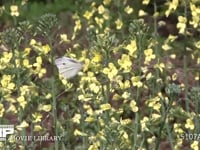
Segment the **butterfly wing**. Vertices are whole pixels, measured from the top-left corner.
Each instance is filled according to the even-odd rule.
[[[66,57],[62,57],[57,59],[56,58],[55,63],[59,71],[59,73],[67,79],[74,77],[81,69],[82,68],[82,64],[79,62],[77,60]]]

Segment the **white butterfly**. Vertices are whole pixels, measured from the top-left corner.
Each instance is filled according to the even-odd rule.
[[[74,59],[66,57],[63,57],[56,59],[55,62],[56,65],[60,74],[66,79],[69,79],[75,76],[82,68],[83,64]]]

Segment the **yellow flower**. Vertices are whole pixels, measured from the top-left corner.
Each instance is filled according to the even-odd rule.
[[[143,63],[148,64],[149,64],[150,61],[154,59],[155,59],[156,55],[155,57],[155,54],[153,54],[153,50],[151,49],[146,49],[145,51],[144,49],[145,58],[145,62]]]
[[[42,64],[42,60],[41,56],[37,56],[39,57],[36,57],[36,60],[37,64],[41,65]]]
[[[200,57],[198,57],[197,60],[197,64],[200,64]]]
[[[10,104],[9,109],[8,107],[7,112],[13,112],[15,115],[17,112],[17,110],[15,106],[16,105]],[[0,110],[1,110],[1,109],[0,108]]]
[[[192,25],[193,25],[194,28],[197,28],[199,26],[200,18],[199,19],[200,12],[200,8],[197,4],[197,6],[194,5],[196,4],[190,3],[190,10],[192,15],[192,19],[189,23]]]
[[[89,10],[85,11],[85,13],[83,15],[87,20],[91,20],[90,19],[93,15],[93,11],[87,11]]]
[[[11,52],[3,52],[2,57],[0,59],[0,70],[5,69],[3,68],[7,68],[6,67],[9,63],[13,55]]]
[[[13,90],[15,88],[15,84],[12,82],[11,81],[12,78],[11,75],[3,75],[3,76],[0,83],[1,83],[2,88],[4,88],[8,90]]]
[[[129,98],[131,94],[129,92],[125,91],[122,95],[122,96],[125,100]]]
[[[152,98],[146,101],[146,103],[149,107],[153,107],[155,104],[156,103],[160,100],[159,97],[154,97],[156,98]]]
[[[50,94],[49,92],[45,97],[46,99],[50,99],[52,96],[51,92]]]
[[[194,122],[193,124],[192,118],[188,118],[186,121],[185,128],[193,130],[194,128]]]
[[[149,131],[149,129],[148,129],[146,124],[148,124],[149,120],[149,118],[145,116],[144,117],[140,122],[141,126],[141,130],[144,131]]]
[[[77,129],[75,129],[74,134],[76,136],[87,136],[87,133],[82,132]]]
[[[42,118],[42,114],[38,113],[33,113],[35,114],[32,114],[34,121],[33,119],[33,123],[40,122],[41,122]]]
[[[140,9],[138,13],[138,16],[141,17],[148,15],[147,14],[145,11]]]
[[[94,56],[91,61],[97,63],[101,62],[102,60],[102,55],[98,53],[94,53]]]
[[[0,103],[0,117],[3,117],[3,115],[5,111],[4,105]]]
[[[162,117],[161,116],[160,114],[153,113],[152,115],[152,119],[154,120],[158,120]]]
[[[80,48],[80,44],[78,43],[74,43],[73,46],[74,49],[76,49]],[[73,55],[72,53],[71,55]]]
[[[109,5],[111,1],[112,0],[103,0],[104,5]]]
[[[162,73],[164,68],[165,68],[165,64],[163,63],[159,63],[161,64],[156,64],[155,63],[154,68],[158,68]]]
[[[103,17],[105,20],[109,20],[110,16],[108,9],[105,9],[104,14],[103,12]],[[111,28],[107,27],[106,26],[105,31],[110,31],[110,29]]]
[[[22,123],[20,125],[16,126],[17,129],[21,131],[23,128],[27,128],[29,125],[26,121],[22,121]]]
[[[11,12],[11,16],[19,16],[18,6],[16,5],[11,5],[10,8]]]
[[[98,12],[99,14],[103,14],[105,11],[105,9],[103,5],[100,5],[98,8]]]
[[[162,49],[165,51],[167,51],[171,49],[171,46],[167,45],[169,44],[164,44],[163,46],[162,44]]]
[[[155,97],[150,99],[146,101],[146,103],[148,106],[149,107],[150,107],[157,111],[158,113],[160,110],[161,106],[160,101],[160,97],[158,96]]]
[[[156,103],[153,107],[153,109],[159,112],[161,107],[161,104],[160,103]]]
[[[153,17],[157,18],[158,16],[159,18],[159,12],[155,12],[153,15]]]
[[[155,141],[156,137],[155,136],[151,136],[153,137],[147,139],[147,141],[149,144],[153,144]]]
[[[167,39],[168,40],[171,42],[175,41],[178,37],[179,36],[175,36],[170,34]]]
[[[153,76],[151,72],[149,72],[146,76],[146,80],[148,80],[152,78]]]
[[[31,48],[27,47],[24,49],[23,57],[24,57],[30,54]]]
[[[42,68],[42,58],[43,57],[40,56],[36,57],[36,63],[33,64],[34,67],[36,67],[34,71],[35,71],[35,74],[38,74],[39,79],[40,78],[46,73],[46,69],[44,68]]]
[[[183,129],[181,127],[182,125],[178,123],[174,123],[174,129],[175,133],[179,135],[184,133]]]
[[[115,21],[116,27],[116,29],[120,30],[122,28],[123,24],[124,23],[120,20],[122,19],[118,19]]]
[[[27,68],[31,68],[33,66],[29,64],[29,60],[28,59],[24,59],[23,62],[24,67]]]
[[[138,112],[138,106],[137,108],[135,100],[131,100],[130,105],[132,111],[134,112]]]
[[[127,50],[128,50],[130,56],[136,57],[135,52],[136,54],[137,49],[137,45],[135,40],[132,40],[130,44],[129,44],[125,47],[123,47]]]
[[[195,45],[199,50],[200,48],[200,40],[196,42],[195,41]]]
[[[195,75],[195,79],[197,82],[200,78],[199,79],[200,74],[197,72]]]
[[[126,133],[128,132],[123,131],[123,135],[122,136],[126,141],[124,142],[130,142],[128,141],[129,139],[129,134]]]
[[[122,79],[118,78],[117,77],[117,81],[120,87],[120,89],[125,89],[130,88],[130,81],[129,80],[125,80],[125,82],[122,82]]]
[[[48,53],[51,49],[49,45],[47,44],[42,46],[42,51],[44,54],[48,54]]]
[[[142,3],[142,4],[147,5],[149,4],[150,0],[143,0]]]
[[[52,108],[53,107],[49,104],[45,105],[40,104],[38,107],[38,110],[42,110],[46,112],[50,112]]]
[[[78,96],[78,100],[86,102],[91,100],[93,98],[89,97],[89,95],[83,94],[85,95],[82,94]]]
[[[16,58],[15,61],[16,67],[18,67],[22,64],[20,64],[20,59]]]
[[[125,80],[124,85],[125,90],[126,88],[130,88],[130,81],[129,80]]]
[[[100,89],[100,86],[96,85],[98,84],[92,83],[89,85],[90,90],[95,93],[97,93],[95,94],[99,93]]]
[[[174,73],[172,76],[172,79],[174,82],[177,78],[177,73]]]
[[[108,77],[110,80],[115,79],[113,78],[117,75],[118,71],[114,64],[113,63],[109,63],[108,66],[108,68],[104,68],[103,71],[103,73],[108,75]]]
[[[94,117],[88,116],[90,117],[86,117],[85,122],[86,122],[90,123],[95,121],[96,119]]]
[[[124,10],[127,14],[131,14],[133,11],[133,7],[132,9],[129,5],[127,6],[126,6]]]
[[[40,131],[42,130],[42,127],[39,125],[34,125],[34,131],[37,131],[35,132]]]
[[[140,80],[140,77],[138,76],[134,76],[132,77],[131,78],[131,79],[133,86],[137,86],[139,88],[143,86],[143,84]]]
[[[178,20],[177,27],[179,29],[179,33],[184,34],[186,28],[187,18],[182,16],[178,16]]]
[[[27,104],[27,101],[26,101],[24,96],[21,96],[17,98],[17,100],[20,106],[24,109]]]
[[[100,107],[101,110],[104,111],[111,109],[111,105],[108,103],[104,104],[101,104]]]
[[[64,76],[60,76],[62,84],[64,85],[66,89],[71,89],[73,86],[73,84],[64,78],[62,77]]]
[[[35,39],[31,39],[30,44],[32,46],[36,44],[37,43]]]
[[[131,70],[132,63],[130,59],[130,56],[125,54],[122,54],[121,60],[120,58],[118,61],[118,63],[123,70],[124,68],[124,72],[130,72]]]
[[[72,119],[73,122],[75,123],[80,124],[81,115],[79,114],[75,114],[73,118]]]
[[[98,26],[101,28],[103,27],[104,19],[102,18],[96,17],[94,18]]]
[[[48,44],[44,45],[41,44],[43,43],[38,42],[37,44],[36,42],[33,38],[30,43],[31,46],[40,53],[44,54],[48,54],[49,53],[51,49],[49,45]]]
[[[170,57],[172,59],[176,59],[176,54],[171,54]]]
[[[176,145],[174,145],[174,150],[180,150],[183,144],[183,139],[181,138],[177,138],[176,141]]]
[[[91,106],[89,105],[84,105],[84,109],[85,109],[88,115],[93,115],[94,113],[94,112]]]
[[[67,34],[60,34],[61,43],[64,42],[69,43],[70,41],[67,36]]]
[[[99,150],[100,144],[100,142],[98,141],[92,142],[92,145],[89,146],[88,150]]]
[[[191,150],[199,150],[199,141],[193,141],[193,142],[190,147],[193,149]]]
[[[82,26],[81,25],[81,21],[80,20],[76,20],[75,23],[74,29],[74,33],[75,33],[79,30],[80,30]]]
[[[169,7],[167,11],[165,11],[165,14],[167,18],[171,12],[171,11],[175,11],[179,3],[179,0],[173,0],[168,3],[169,5]]]
[[[46,73],[46,69],[44,68],[42,68],[38,74],[38,77],[41,78],[42,78],[45,73]]]
[[[121,126],[122,125],[126,125],[131,123],[133,121],[130,119],[120,119]]]
[[[112,99],[115,101],[117,101],[121,99],[121,96],[118,94],[116,93],[114,94]]]
[[[34,92],[30,90],[32,90],[31,87],[32,86],[24,85],[20,87],[20,89],[21,95],[26,96],[24,95],[29,95],[31,91],[32,92]]]

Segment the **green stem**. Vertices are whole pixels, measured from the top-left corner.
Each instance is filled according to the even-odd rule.
[[[50,44],[51,49],[52,47],[51,56],[51,63],[52,61],[51,71],[52,75],[51,80],[51,88],[52,98],[52,102],[53,110],[52,108],[53,120],[54,128],[55,136],[58,136],[58,132],[57,121],[57,110],[56,105],[57,107],[56,97],[56,93],[55,80],[54,73],[55,75],[54,70],[54,51],[53,49],[51,37],[49,37],[48,40]],[[55,141],[54,149],[57,150],[59,149],[58,141]]]
[[[175,140],[173,138],[168,124],[166,124],[167,134],[168,132],[168,139],[170,140],[168,140],[170,144],[171,149],[173,150],[174,148],[173,141]]]
[[[103,102],[108,103],[110,99],[110,79],[106,84],[105,100],[105,101]],[[109,63],[110,59],[109,47],[106,52],[106,60],[107,58],[106,62],[106,66],[108,66],[108,61]],[[105,120],[106,118],[106,122],[109,122],[109,113],[107,110],[105,113],[105,118],[106,116]]]
[[[165,111],[165,107],[166,107],[163,102],[161,102],[162,106],[162,114],[161,112],[162,116],[161,121],[161,125],[159,129],[158,135],[157,138],[158,136],[156,143],[155,150],[158,150],[159,146],[161,140],[162,132],[165,126],[169,129],[167,126],[167,121],[166,123],[167,117],[172,106],[173,101],[174,97],[172,96],[170,96],[170,99],[169,104],[166,109]],[[169,137],[171,135],[170,133]],[[171,139],[173,138],[171,137],[170,137]],[[171,147],[172,149],[174,148],[172,147]],[[173,142],[172,140],[171,142]]]
[[[183,62],[184,76],[185,81],[184,79],[185,84],[184,82],[185,86],[185,94],[186,104],[185,102],[186,111],[190,112],[189,111],[189,107],[188,94],[188,87],[187,72],[187,68],[188,70],[187,65],[187,55],[186,51],[187,51],[186,49],[187,45],[186,47],[186,42],[184,42],[184,57]],[[184,17],[187,18],[187,13],[188,1],[186,0],[184,2]],[[187,40],[187,32],[185,29],[184,34],[184,35]]]
[[[188,56],[184,55],[183,63],[184,65],[184,69],[183,67],[184,71],[184,77],[185,81],[184,79],[185,89],[185,100],[186,104],[185,102],[186,111],[190,112],[189,111],[189,107],[188,94],[188,87],[187,74],[187,57]]]
[[[18,59],[20,60],[19,64],[20,62],[19,66],[23,65],[21,63],[22,58],[21,55],[21,51],[19,49],[19,43],[16,43],[16,41],[12,41],[15,42],[12,48],[13,57],[14,65],[15,69],[14,69],[16,73],[16,83],[17,93],[17,97],[21,96],[20,95],[21,80],[20,75],[20,71],[18,66],[17,65],[16,60]],[[23,109],[20,105],[19,110],[19,116],[18,118],[20,124],[23,120]],[[24,128],[23,128],[20,134],[23,136],[27,135],[26,134],[26,132]],[[18,50],[19,52],[19,58],[17,57],[16,56],[15,50]],[[26,143],[25,139],[23,142],[22,141],[24,147],[25,147]]]
[[[134,140],[133,145],[133,146],[132,150],[137,150],[138,148],[138,144],[137,146],[138,142],[137,144],[138,141],[137,138],[139,130],[139,115],[137,112],[135,115],[135,124],[134,137],[133,142]]]
[[[158,41],[158,35],[157,28],[158,30],[157,23],[157,19],[154,15],[153,19],[154,21],[154,39],[157,43]],[[160,57],[158,50],[158,45],[156,42],[155,47],[155,52],[157,63],[158,65],[160,61],[160,59],[159,55]],[[156,89],[154,92],[154,94],[157,94],[159,92],[160,88],[159,84],[156,83],[155,85],[155,89]],[[157,11],[157,5],[155,1],[154,2],[154,13],[158,12]],[[159,79],[159,69],[156,69],[156,79]]]
[[[194,100],[195,104],[195,112],[196,114],[194,118],[195,122],[195,133],[200,133],[200,123],[198,115],[199,113],[199,99],[198,95],[200,94],[196,93],[195,94]]]

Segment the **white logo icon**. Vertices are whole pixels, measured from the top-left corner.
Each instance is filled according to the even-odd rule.
[[[14,132],[14,125],[0,125],[0,141],[6,141],[7,134],[8,135],[15,133]]]

